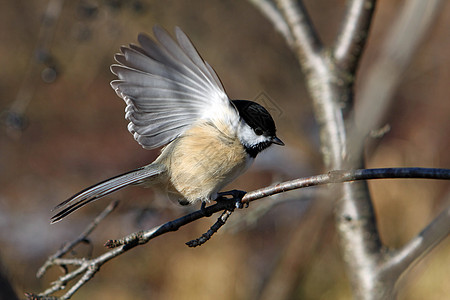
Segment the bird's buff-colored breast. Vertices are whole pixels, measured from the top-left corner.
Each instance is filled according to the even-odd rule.
[[[166,147],[163,151],[161,163],[165,164],[169,172],[169,181],[167,189],[167,193],[172,200],[176,200],[181,203],[186,201],[192,204],[197,201],[204,201],[215,200],[217,193],[226,185],[232,181],[249,167],[252,159],[248,159],[246,152],[236,135],[232,133],[228,126],[219,122],[212,123],[208,122],[194,126]],[[164,155],[166,151],[172,152],[170,155]]]

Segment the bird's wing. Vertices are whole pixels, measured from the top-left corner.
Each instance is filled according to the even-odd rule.
[[[126,110],[126,118],[130,121],[128,128],[138,142],[145,148],[154,148],[167,144],[187,130],[196,121],[220,115],[232,121],[239,116],[225,92],[220,80],[215,72],[207,62],[203,60],[185,33],[176,27],[175,31],[178,43],[174,41],[168,33],[157,25],[153,29],[157,42],[143,34],[138,35],[139,46],[132,44],[128,47],[121,47],[121,52],[114,57],[118,63],[111,66],[112,72],[118,76],[118,80],[111,81],[111,85],[120,97],[124,99],[127,105]]]

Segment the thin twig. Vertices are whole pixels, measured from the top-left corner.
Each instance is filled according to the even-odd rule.
[[[67,243],[59,250],[55,254],[48,258],[42,267],[38,270],[37,275],[38,278],[42,277],[45,273],[48,268],[55,264],[55,260],[58,259],[69,252],[76,246],[80,243],[86,241],[90,233],[97,227],[99,223],[113,211],[117,206],[119,202],[118,200],[112,202],[93,220],[79,236],[72,241]],[[66,265],[61,259],[58,263],[60,265]]]
[[[413,178],[434,179],[442,179],[446,180],[450,179],[450,169],[428,168],[380,168],[376,169],[361,169],[345,171],[339,170],[331,171],[325,174],[296,179],[261,189],[249,192],[242,198],[241,202],[246,203],[265,197],[284,192],[305,187],[315,186],[332,183],[339,183],[375,179]]]
[[[186,242],[186,245],[190,247],[195,247],[203,245],[205,243],[224,225],[233,212],[233,210],[225,210],[215,223],[213,224],[209,230],[200,237],[196,239]]]

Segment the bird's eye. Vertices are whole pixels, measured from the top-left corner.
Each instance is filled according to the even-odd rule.
[[[263,130],[260,128],[255,128],[254,130],[255,134],[259,136],[263,134]]]

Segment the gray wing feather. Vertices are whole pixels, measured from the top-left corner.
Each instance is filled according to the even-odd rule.
[[[215,83],[221,90],[225,90],[224,89],[220,80],[215,72],[211,66],[205,61],[201,57],[189,39],[183,31],[178,27],[174,30],[176,31],[176,35],[181,47],[185,52],[192,60],[196,66],[198,66],[201,71],[208,76],[208,78],[211,82],[213,79]]]
[[[114,56],[118,64],[111,65],[112,72],[118,76],[118,80],[111,81],[111,85],[116,92],[127,104],[125,117],[130,121],[128,128],[138,142],[145,148],[156,148],[168,143],[184,132],[196,121],[207,118],[211,111],[220,111],[220,106],[229,111],[234,109],[217,75],[209,64],[203,60],[187,36],[177,26],[176,31],[177,43],[162,27],[154,26],[154,32],[157,42],[142,33],[138,37],[139,46],[132,44],[128,47],[121,47],[121,53]]]

